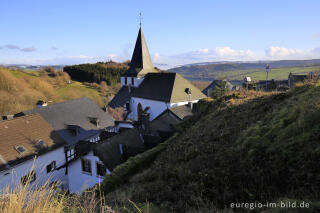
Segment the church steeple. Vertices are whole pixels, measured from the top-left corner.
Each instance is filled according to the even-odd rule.
[[[151,59],[148,49],[141,26],[140,27],[135,46],[130,65],[130,69],[123,75],[128,76],[139,76],[141,77],[150,72],[156,72],[158,71],[154,69]]]

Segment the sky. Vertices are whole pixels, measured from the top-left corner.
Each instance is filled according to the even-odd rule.
[[[99,61],[115,60],[119,62],[130,59],[132,54],[139,27],[139,13],[142,12],[142,28],[155,66],[167,68],[184,64],[204,62],[225,61],[243,61],[320,58],[320,0],[314,0],[203,0],[163,0],[159,1],[147,0],[54,0],[0,0],[0,64],[24,64],[43,65],[93,63]]]

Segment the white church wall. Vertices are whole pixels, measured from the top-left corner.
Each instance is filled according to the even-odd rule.
[[[140,85],[144,79],[145,78],[135,78],[135,79],[134,83],[136,87]]]
[[[169,103],[158,101],[147,99],[142,98],[132,97],[130,103],[131,112],[128,117],[130,119],[137,120],[137,107],[139,103],[141,103],[143,110],[147,107],[151,107],[150,108],[148,112],[150,113],[150,121],[152,121],[154,119],[164,111],[168,108],[173,107],[175,107],[188,104],[188,101],[173,103]],[[195,100],[191,102],[193,103],[197,103],[198,101],[199,100]]]
[[[31,159],[23,162],[15,166],[10,169],[0,172],[0,189],[3,190],[8,186],[11,190],[15,188],[21,183],[21,178],[29,173],[32,169],[35,171],[36,177],[35,181],[30,184],[35,187],[40,187],[44,184],[48,182],[50,183],[54,181],[58,181],[65,190],[68,186],[68,179],[65,173],[65,167],[58,170],[54,170],[48,173],[46,168],[52,161],[56,161],[56,168],[65,165],[65,158],[64,147],[59,148],[46,153],[39,156],[35,159]]]
[[[94,156],[92,151],[91,150],[88,154],[74,161],[70,164],[68,166],[68,173],[69,189],[70,193],[76,193],[80,194],[82,192],[86,189],[90,188],[97,184],[102,182],[105,178],[103,176],[97,175],[97,168],[96,164],[97,162],[102,163],[99,158],[100,157]],[[91,173],[86,172],[82,171],[82,164],[81,160],[82,158],[88,160],[90,160],[91,164]],[[109,173],[108,169],[106,172]]]
[[[132,97],[130,101],[130,104],[131,112],[128,117],[130,119],[137,120],[137,108],[139,103],[141,103],[143,110],[147,107],[151,107],[150,108],[148,112],[150,113],[150,120],[152,120],[155,118],[170,106],[165,102],[158,101],[140,98],[134,97]]]
[[[140,85],[144,78],[130,77],[122,77],[120,78],[121,86],[132,85],[132,79],[134,79],[134,85],[132,86],[137,87]],[[127,84],[125,84],[125,78],[127,78]]]

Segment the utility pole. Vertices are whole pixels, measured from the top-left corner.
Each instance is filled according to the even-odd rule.
[[[269,64],[267,64],[266,69],[266,92],[268,89],[268,74],[270,70],[270,68]]]

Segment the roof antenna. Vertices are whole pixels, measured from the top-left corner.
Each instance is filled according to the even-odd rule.
[[[140,11],[139,15],[140,27],[141,29],[142,21],[142,17],[140,16],[142,16]]]

